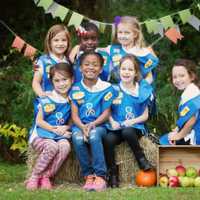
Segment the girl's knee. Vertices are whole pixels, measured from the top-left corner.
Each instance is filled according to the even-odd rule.
[[[80,145],[84,143],[84,138],[82,132],[74,132],[72,135],[72,140],[73,144],[79,144]]]

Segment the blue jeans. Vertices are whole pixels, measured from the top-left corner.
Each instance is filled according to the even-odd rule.
[[[102,127],[96,127],[95,129],[91,130],[89,135],[88,142],[85,142],[81,130],[79,131],[73,132],[72,137],[73,146],[74,146],[76,154],[80,163],[81,168],[83,176],[87,176],[91,174],[95,174],[98,176],[106,176],[106,170],[107,172],[106,166],[102,141],[102,137],[106,134],[106,129]],[[90,147],[91,154],[90,155],[89,148]]]

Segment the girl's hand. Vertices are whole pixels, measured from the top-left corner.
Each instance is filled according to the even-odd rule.
[[[53,128],[53,132],[54,132],[59,135],[61,135],[61,136],[65,134],[65,133],[68,129],[68,126],[64,126],[66,125],[62,126],[56,126]]]
[[[66,132],[62,135],[67,138],[71,138],[72,133],[69,131],[64,131]]]
[[[133,119],[129,120],[125,120],[123,123],[123,124],[125,127],[129,127],[133,125],[134,123],[133,124]]]
[[[112,129],[114,129],[115,130],[120,128],[120,124],[116,121],[113,120],[110,124],[111,124]]]
[[[177,131],[172,131],[174,132],[170,132],[168,135],[168,139],[170,143],[171,144],[175,144],[175,143],[177,139]]]

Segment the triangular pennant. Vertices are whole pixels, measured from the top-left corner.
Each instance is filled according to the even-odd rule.
[[[80,25],[83,19],[83,16],[78,13],[74,12],[73,12],[71,17],[68,23],[68,26],[73,25],[76,27],[74,28],[78,28]]]
[[[58,4],[57,9],[54,10],[56,11],[52,14],[54,18],[55,17],[58,17],[62,20],[60,21],[64,21],[64,20],[66,16],[69,11],[69,9],[65,7]]]
[[[178,30],[174,27],[173,27],[169,29],[165,32],[165,36],[174,43],[177,44],[177,40],[180,39],[180,41],[183,37],[183,35],[181,35],[181,33],[177,31]]]
[[[193,15],[189,18],[188,23],[192,26],[198,31],[199,31],[200,27],[200,20],[195,16]]]
[[[58,3],[54,2],[48,7],[49,8],[45,11],[46,15],[47,13],[51,13],[54,18],[54,14],[56,10],[59,5]]]
[[[38,4],[40,0],[34,0],[34,3],[37,5]]]
[[[36,6],[41,7],[43,7],[45,11],[46,11],[49,6],[53,3],[53,0],[40,0],[39,4]]]
[[[16,48],[20,53],[25,44],[25,41],[18,36],[16,36],[12,44],[12,47],[15,48]]]
[[[174,27],[174,23],[170,15],[160,18],[160,20],[165,29],[169,28]]]
[[[183,10],[179,12],[178,12],[183,23],[183,24],[187,23],[191,15],[190,9],[186,9],[184,10]]]
[[[112,24],[112,25],[111,29],[112,27],[111,35],[111,40],[112,42],[115,36],[116,31],[116,27],[115,24]]]
[[[162,37],[164,37],[164,28],[162,24],[160,23],[158,23],[157,28],[158,29],[154,31],[154,34],[158,34]]]
[[[25,51],[24,52],[24,56],[29,57],[32,61],[37,50],[33,47],[31,45],[27,44],[26,47]]]
[[[106,24],[102,23],[100,23],[99,26],[99,31],[102,33],[104,33],[106,26]]]
[[[145,21],[145,23],[148,33],[151,33],[156,31],[158,26],[158,21],[156,20],[148,20],[150,21]]]

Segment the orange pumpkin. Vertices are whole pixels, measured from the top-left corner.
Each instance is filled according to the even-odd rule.
[[[135,180],[137,186],[143,186],[147,187],[154,186],[156,183],[156,174],[155,170],[151,170],[145,171],[141,170],[137,172]]]

